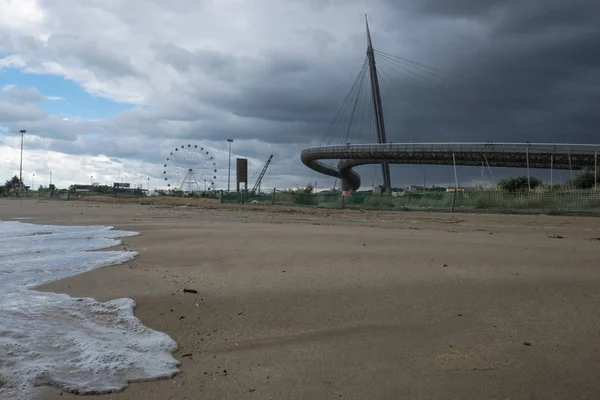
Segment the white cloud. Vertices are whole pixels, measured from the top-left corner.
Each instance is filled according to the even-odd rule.
[[[47,186],[50,182],[50,175],[52,170],[52,182],[60,188],[67,188],[73,183],[86,184],[91,180],[111,185],[122,180],[134,184],[144,184],[145,189],[148,177],[141,171],[150,169],[148,163],[129,161],[125,163],[112,159],[104,155],[82,157],[44,150],[27,150],[27,154],[24,158],[23,169],[23,179],[26,184],[30,185],[33,179],[35,189],[40,185]],[[20,154],[11,147],[5,146],[0,146],[0,169],[8,180],[9,176],[19,175]],[[156,178],[150,181],[153,189],[159,183]]]
[[[5,0],[0,2],[0,26],[4,27],[8,27],[12,29],[27,29],[40,23],[44,17],[44,12],[40,7],[37,0]]]

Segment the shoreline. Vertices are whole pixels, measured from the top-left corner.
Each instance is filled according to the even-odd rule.
[[[128,381],[145,380],[163,375],[173,376],[179,362],[171,356],[177,347],[173,340],[160,332],[153,332],[134,317],[135,302],[128,298],[119,298],[107,303],[98,303],[93,295],[74,298],[54,290],[42,290],[45,286],[104,267],[121,265],[134,259],[137,253],[128,251],[114,251],[123,239],[138,232],[114,230],[106,226],[80,226],[41,225],[29,223],[1,221],[2,226],[6,233],[5,244],[7,260],[1,271],[9,276],[3,287],[6,304],[2,318],[2,364],[10,369],[1,372],[10,386],[0,396],[33,398],[35,386],[48,385],[53,381],[59,387],[68,387],[70,392],[90,394],[110,392]],[[54,373],[43,368],[54,365]]]
[[[124,296],[136,301],[135,315],[145,326],[170,335],[180,348],[173,354],[181,363],[181,373],[172,378],[133,384],[121,392],[97,396],[101,399],[230,398],[420,398],[424,399],[541,397],[552,399],[580,398],[600,392],[593,366],[600,362],[594,338],[600,322],[595,307],[599,277],[600,222],[592,218],[449,214],[358,212],[328,213],[317,211],[272,213],[268,211],[162,207],[84,202],[26,203],[0,200],[0,220],[10,216],[35,217],[22,222],[80,225],[110,225],[119,230],[136,231],[141,235],[122,239],[123,246],[140,254],[133,260],[116,266],[108,266],[41,286],[42,290],[96,298],[99,302]],[[48,388],[39,399],[80,399],[76,396]],[[183,293],[184,288],[195,289],[199,293]]]

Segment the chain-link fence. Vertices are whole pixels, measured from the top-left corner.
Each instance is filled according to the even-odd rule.
[[[30,190],[16,191],[5,194],[4,197],[29,198],[56,199],[61,200],[69,200],[70,194],[68,190],[51,190]]]
[[[480,191],[462,192],[403,192],[390,195],[376,195],[369,193],[354,192],[347,196],[339,192],[308,193],[274,190],[266,193],[254,194],[230,193],[222,192],[221,203],[274,204],[296,206],[308,206],[324,208],[376,210],[421,211],[456,212],[473,212],[519,214],[579,215],[584,216],[600,216],[600,191],[586,190],[531,192]]]
[[[5,197],[50,199],[63,200],[75,200],[93,196],[120,197],[143,197],[146,195],[140,191],[112,191],[109,193],[105,193],[89,191],[70,191],[65,189],[61,190],[56,190],[44,189],[42,190],[27,190],[11,192],[4,195]]]
[[[221,203],[236,204],[257,204],[298,206],[343,209],[421,211],[522,214],[572,215],[577,216],[600,216],[600,190],[577,190],[508,192],[499,190],[454,192],[401,192],[390,195],[378,195],[362,192],[355,192],[345,196],[339,192],[304,193],[300,191],[282,191],[273,189],[269,191],[252,194],[251,193],[218,191],[192,197],[219,199]],[[92,192],[70,192],[66,190],[44,190],[32,191],[28,191],[9,193],[10,197],[24,197],[67,200],[76,200],[91,196],[130,197],[146,197],[142,194],[128,191],[118,191],[108,194],[103,194]]]

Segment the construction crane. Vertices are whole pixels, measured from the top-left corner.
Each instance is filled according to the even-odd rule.
[[[257,191],[260,192],[260,188],[262,180],[269,166],[272,159],[273,155],[270,155],[270,156],[266,162],[263,166],[257,179],[250,193],[252,195],[254,195]]]

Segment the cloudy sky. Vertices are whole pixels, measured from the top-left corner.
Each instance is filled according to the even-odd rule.
[[[209,149],[217,163],[217,187],[227,186],[227,137],[233,137],[232,155],[250,159],[250,176],[273,154],[275,159],[262,187],[291,187],[317,181],[320,187],[332,186],[333,180],[310,171],[299,161],[302,148],[322,144],[328,129],[362,67],[366,48],[364,14],[368,12],[375,49],[437,68],[445,80],[419,79],[396,59],[383,55],[380,61],[389,141],[508,141],[597,143],[600,123],[600,3],[592,0],[213,0],[0,0],[0,180],[5,180],[19,171],[20,129],[25,129],[24,178],[27,184],[35,172],[35,186],[48,183],[50,171],[59,187],[73,183],[126,181],[163,188],[163,161],[176,146],[191,144]],[[393,166],[391,175],[395,186],[423,182],[423,167]],[[432,166],[428,173],[428,184],[452,182],[453,173],[446,168]],[[358,168],[366,186],[377,182],[376,168],[368,166]],[[463,167],[460,172],[462,181],[479,180],[480,170]],[[352,138],[353,142],[373,140],[366,130]],[[511,172],[498,170],[495,179]]]

